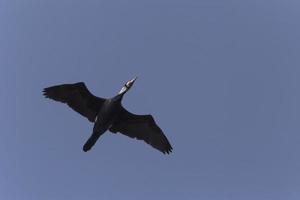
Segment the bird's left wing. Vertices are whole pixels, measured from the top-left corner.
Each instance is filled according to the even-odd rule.
[[[118,118],[113,124],[109,130],[114,133],[119,132],[132,138],[135,138],[139,140],[143,140],[150,145],[165,154],[165,153],[169,154],[172,150],[172,147],[167,138],[162,131],[155,122],[151,115],[138,115],[131,113],[122,107]]]
[[[105,100],[105,99],[98,97],[95,96],[91,93],[89,91],[83,82],[78,82],[80,83],[58,85],[46,88],[43,91],[45,97],[48,98],[64,103],[68,104],[71,108],[79,113],[85,117],[88,118],[89,121],[94,122],[97,115],[101,107]]]

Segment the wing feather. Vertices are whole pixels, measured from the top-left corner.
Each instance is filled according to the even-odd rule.
[[[98,97],[95,96],[91,93],[89,91],[83,82],[77,82],[79,83],[70,84],[66,84],[58,85],[46,88],[43,91],[44,97],[49,98],[60,102],[65,103],[74,110],[82,115],[88,119],[89,121],[94,122],[97,115],[101,107],[105,100],[105,99]]]
[[[137,115],[129,112],[122,107],[119,117],[114,123],[110,129],[110,131],[114,133],[119,132],[132,138],[135,138],[139,140],[143,140],[151,146],[165,154],[165,153],[169,154],[172,150],[172,147],[167,138],[159,127],[156,123],[154,119],[151,115]]]

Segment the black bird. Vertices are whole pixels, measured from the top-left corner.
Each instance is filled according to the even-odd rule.
[[[121,102],[124,95],[132,86],[137,78],[136,77],[125,84],[117,95],[107,99],[94,96],[87,88],[83,82],[80,82],[72,84],[66,84],[58,85],[46,88],[43,91],[44,96],[53,100],[68,104],[73,109],[88,119],[89,121],[94,123],[93,131],[90,137],[83,146],[83,151],[88,152],[96,142],[100,136],[108,130],[113,133],[119,132],[132,138],[135,138],[139,140],[143,140],[150,145],[165,154],[172,152],[172,148],[167,138],[155,122],[153,117],[150,115],[137,115],[128,111],[122,106]]]

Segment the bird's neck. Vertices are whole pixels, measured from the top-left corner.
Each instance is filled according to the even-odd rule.
[[[122,95],[126,93],[129,89],[127,86],[123,86],[118,94],[122,94]]]

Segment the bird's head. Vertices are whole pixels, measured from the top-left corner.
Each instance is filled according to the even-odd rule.
[[[126,93],[133,85],[137,78],[137,77],[134,78],[126,82],[125,85],[124,85],[119,93],[120,94]]]

